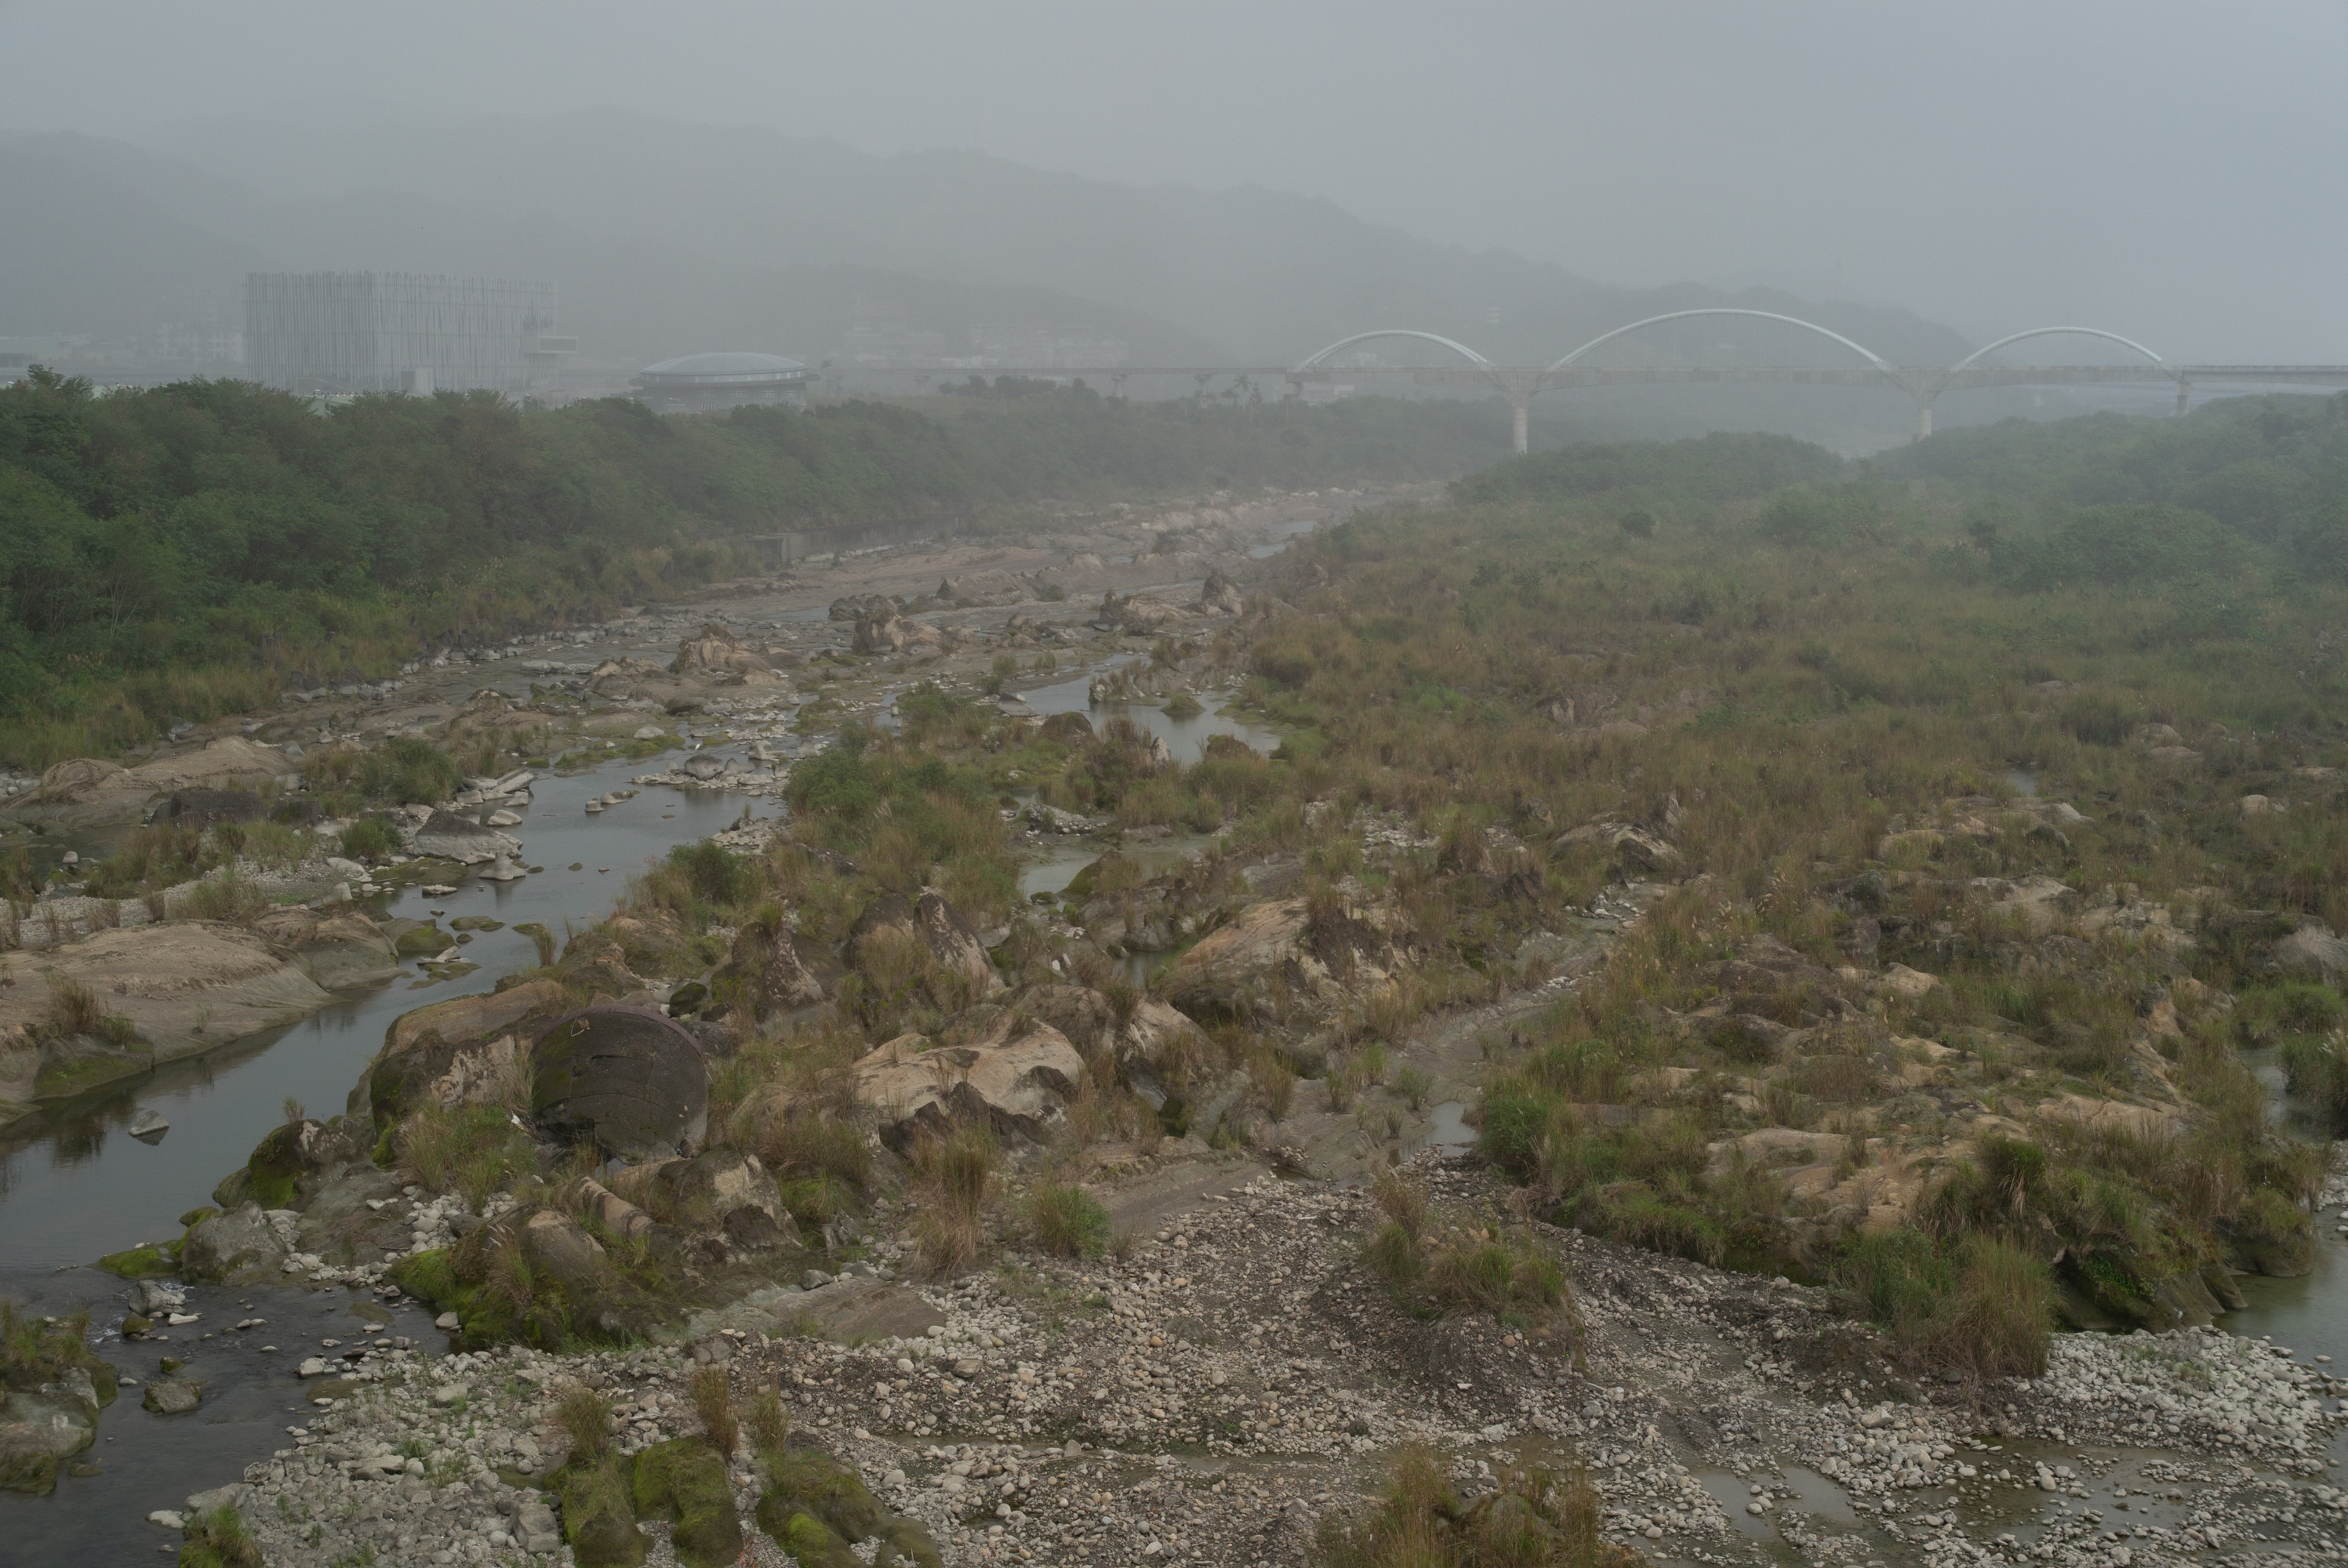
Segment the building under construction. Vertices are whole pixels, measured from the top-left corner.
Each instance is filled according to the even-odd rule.
[[[489,390],[517,395],[542,390],[564,357],[576,350],[576,339],[556,336],[558,292],[554,283],[392,272],[255,273],[247,274],[245,348],[249,374],[265,384],[305,394]]]

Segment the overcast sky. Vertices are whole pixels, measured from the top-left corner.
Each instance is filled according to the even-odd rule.
[[[1361,215],[1468,246],[1503,246],[1611,282],[1776,283],[1807,294],[1908,306],[1982,338],[2054,322],[2103,325],[2187,360],[2348,362],[2348,8],[2335,0],[2199,4],[1974,0],[1954,5],[1770,3],[1205,0],[1144,5],[1023,0],[839,0],[819,6],[747,0],[0,0],[0,124],[148,138],[194,119],[366,101],[428,114],[541,113],[596,104],[834,138],[870,151],[969,147],[1045,167],[1121,180],[1267,186],[1331,198]]]

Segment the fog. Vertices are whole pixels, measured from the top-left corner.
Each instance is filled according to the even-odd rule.
[[[2341,201],[2337,79],[2348,58],[2348,14],[2328,4],[1879,5],[1192,4],[1146,8],[1004,0],[997,5],[546,4],[429,1],[365,9],[251,0],[174,8],[110,0],[0,2],[1,124],[53,155],[56,131],[129,145],[156,164],[110,173],[154,194],[181,159],[228,183],[209,196],[162,192],[235,265],[387,264],[551,267],[585,307],[599,272],[681,277],[662,247],[733,272],[695,288],[768,296],[741,268],[870,267],[943,287],[1056,291],[1050,312],[1100,310],[1099,327],[1169,354],[1287,354],[1315,333],[1423,307],[1465,333],[1544,348],[1629,304],[1619,291],[1753,289],[1879,313],[1879,332],[1922,353],[2060,321],[2106,326],[2188,362],[2348,361],[2348,204]],[[1327,320],[1288,321],[1292,301],[1322,298],[1310,275],[1374,241],[1416,260],[1379,264],[1389,286],[1339,280]],[[1066,225],[1048,247],[1022,249],[989,231],[1024,200],[1034,222]],[[0,297],[0,334],[73,325],[28,318],[30,282]],[[630,352],[707,328],[687,310],[673,323],[627,326]],[[570,125],[594,156],[565,163],[544,145]],[[1145,261],[1212,249],[1214,277]],[[936,217],[953,190],[991,190],[984,210]],[[760,212],[704,233],[729,190]],[[495,216],[453,243],[446,206]],[[720,169],[699,206],[661,189]],[[944,151],[987,159],[876,163],[859,157]],[[929,220],[913,223],[872,192],[891,183]],[[1295,274],[1242,302],[1246,272]],[[0,259],[46,243],[18,224]],[[1035,170],[1143,191],[1033,181]],[[580,236],[606,246],[593,260],[563,252]]]

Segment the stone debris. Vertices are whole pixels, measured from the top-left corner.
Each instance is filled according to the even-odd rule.
[[[2202,1329],[2122,1337],[2062,1335],[2044,1377],[1944,1394],[1917,1386],[1821,1292],[1532,1227],[1569,1266],[1577,1307],[1549,1324],[1417,1313],[1363,1271],[1359,1249],[1379,1216],[1365,1191],[1274,1180],[1232,1159],[1196,1166],[1201,1184],[1123,1259],[1065,1260],[1005,1250],[992,1268],[930,1286],[888,1280],[903,1245],[875,1235],[876,1259],[836,1278],[821,1269],[686,1324],[676,1345],[582,1357],[510,1348],[432,1360],[417,1350],[367,1351],[375,1371],[232,1490],[272,1563],[325,1563],[366,1546],[403,1561],[487,1562],[507,1550],[562,1561],[547,1501],[533,1487],[561,1457],[547,1422],[555,1392],[576,1378],[613,1400],[623,1452],[700,1431],[685,1385],[695,1365],[725,1364],[738,1397],[778,1387],[796,1430],[852,1467],[882,1502],[931,1530],[947,1563],[1303,1563],[1320,1516],[1357,1508],[1397,1443],[1433,1443],[1471,1491],[1501,1467],[1569,1448],[1582,1457],[1601,1496],[1603,1533],[1664,1560],[1766,1565],[1789,1548],[1806,1562],[2127,1568],[2264,1536],[2319,1552],[2339,1540],[2348,1496],[2322,1478],[2318,1445],[2343,1422],[2319,1395],[2348,1387],[2268,1345]],[[1471,1212],[1504,1196],[1482,1170],[1421,1158],[1432,1201]],[[783,1563],[756,1527],[753,1463],[746,1449],[731,1460],[752,1562]]]

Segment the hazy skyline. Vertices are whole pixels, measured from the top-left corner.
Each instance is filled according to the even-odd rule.
[[[1148,9],[1010,1],[981,8],[904,0],[848,8],[701,2],[658,7],[429,0],[369,12],[260,0],[184,6],[99,0],[0,0],[0,54],[16,64],[0,125],[127,137],[168,155],[174,128],[218,118],[359,113],[530,116],[603,103],[701,123],[755,124],[882,152],[962,147],[1108,180],[1292,190],[1443,242],[1506,248],[1611,283],[1776,284],[1808,295],[1907,307],[1979,337],[2060,322],[2106,326],[2183,360],[2348,360],[2348,220],[2332,100],[2348,50],[2348,13],[2333,5],[1981,5],[1931,13],[1876,5],[1238,5],[1218,0]]]

